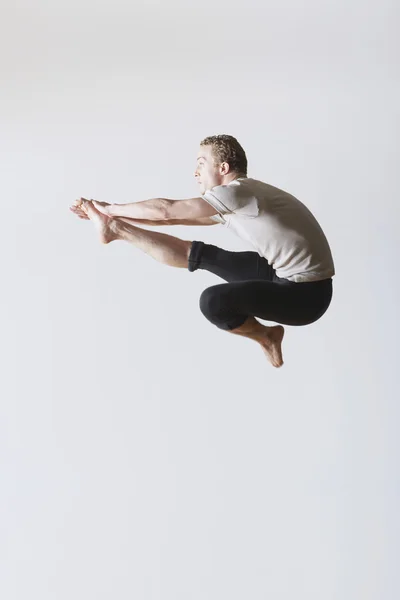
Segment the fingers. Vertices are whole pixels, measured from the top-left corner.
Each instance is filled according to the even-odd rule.
[[[83,219],[89,219],[89,218],[84,212],[74,208],[75,207],[70,207],[71,212],[72,212],[80,218]]]
[[[88,208],[92,207],[93,200],[89,200],[84,198],[80,198],[80,199],[75,201],[73,205],[74,206],[82,212],[82,211],[86,213]]]
[[[80,207],[73,205],[71,207],[70,205],[70,210],[76,213],[81,213],[83,212],[81,207]]]
[[[89,218],[85,210],[85,202],[88,202],[83,198],[78,199],[80,200],[75,200],[71,207],[70,206],[70,210],[80,218],[87,220],[89,219]]]
[[[74,201],[73,205],[79,207],[81,206],[83,202],[87,201],[86,199],[81,197],[81,198],[78,199]]]
[[[90,201],[84,198],[80,198],[80,199],[75,200],[72,206],[73,206],[77,208],[82,209],[86,203]]]

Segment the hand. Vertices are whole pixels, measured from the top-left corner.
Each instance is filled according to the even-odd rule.
[[[83,201],[89,201],[84,198],[80,198],[78,201],[77,199],[69,209],[80,218],[83,219],[89,220],[89,218],[83,210],[81,205]],[[89,202],[93,202],[100,212],[109,216],[107,211],[107,207],[110,206],[110,203],[91,200]]]

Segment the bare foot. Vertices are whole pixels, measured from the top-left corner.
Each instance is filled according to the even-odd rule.
[[[114,240],[118,239],[118,235],[115,220],[99,212],[93,205],[92,201],[86,200],[82,200],[79,209],[93,222],[99,233],[101,242],[107,244]]]
[[[280,325],[276,326],[268,327],[264,340],[260,342],[264,352],[272,365],[277,368],[282,366],[283,362],[282,351],[281,346],[284,335],[284,327]]]

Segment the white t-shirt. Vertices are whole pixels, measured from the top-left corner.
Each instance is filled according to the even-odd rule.
[[[202,197],[220,213],[209,218],[221,223],[253,246],[261,257],[265,257],[278,276],[296,282],[306,282],[322,280],[332,277],[335,273],[334,264],[329,244],[318,222],[308,208],[296,198],[287,192],[258,180],[250,178],[239,178],[226,185],[217,186],[206,192]]]

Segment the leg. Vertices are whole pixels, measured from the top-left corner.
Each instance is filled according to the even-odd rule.
[[[254,316],[277,323],[300,326],[312,323],[321,317],[328,308],[332,295],[332,280],[328,280],[311,283],[280,283],[262,280],[248,280],[211,286],[204,291],[200,298],[200,308],[206,318],[220,329],[248,337],[254,340],[260,344],[273,366],[278,367],[283,364],[281,345],[284,333],[283,326],[267,327],[259,323]]]
[[[200,295],[200,310],[208,320],[222,330],[254,340],[259,344],[270,362],[275,367],[283,366],[282,347],[282,342],[284,335],[284,329],[283,325],[271,326],[266,326],[260,323],[253,315],[257,315],[273,321],[279,321],[271,312],[269,315],[259,314],[265,307],[266,298],[261,298],[260,290],[251,290],[249,284],[259,284],[280,285],[264,281],[251,280],[224,284],[209,287]]]
[[[193,241],[189,259],[189,265],[188,270],[192,272],[198,269],[206,270],[214,274],[228,282],[240,281],[252,279],[273,280],[274,275],[274,271],[267,261],[254,251],[229,251],[211,244],[206,244],[201,241]]]
[[[271,364],[276,367],[281,367],[283,364],[282,347],[282,342],[284,335],[284,327],[280,325],[274,326],[264,326],[252,316],[250,315],[242,325],[234,329],[228,331],[231,333],[247,337],[259,343]]]
[[[188,259],[190,252],[192,242],[188,241],[166,234],[158,232],[146,230],[123,222],[116,221],[115,226],[117,239],[126,241],[134,245],[156,260],[169,266],[188,269]]]
[[[192,245],[192,250],[189,257],[189,271],[194,271],[198,269],[208,270],[228,282],[239,282],[245,280],[252,280],[273,281],[275,274],[274,270],[264,258],[254,251],[228,251],[213,245],[195,241]],[[214,308],[210,312],[209,307],[210,299],[206,289],[200,300],[200,306],[203,313],[210,321],[226,331],[252,339],[259,343],[272,364],[277,367],[283,364],[281,345],[285,329],[281,326],[268,327],[263,325],[252,316],[239,316],[233,324],[231,320],[228,327],[214,322],[215,313]]]
[[[82,207],[90,219],[96,226],[100,234],[101,241],[106,244],[110,243],[111,241],[122,240],[129,242],[153,258],[167,265],[180,268],[188,268],[188,259],[191,248],[192,242],[183,240],[160,232],[150,231],[134,226],[120,219],[113,219],[101,213],[95,209],[90,201],[83,203]]]

